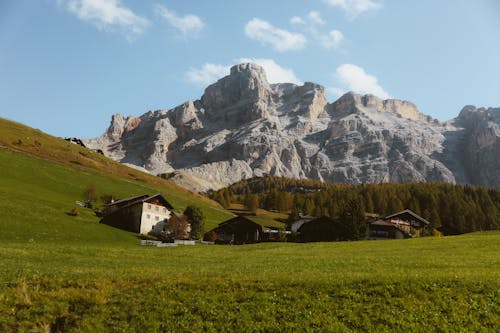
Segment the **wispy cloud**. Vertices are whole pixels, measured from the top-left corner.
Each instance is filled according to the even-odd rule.
[[[325,48],[329,49],[338,47],[344,39],[344,36],[342,32],[338,30],[332,30],[327,33],[322,33],[322,26],[327,23],[321,16],[321,14],[317,11],[312,10],[304,18],[297,16],[295,16],[290,19],[290,23],[301,27],[323,46]]]
[[[353,18],[365,12],[378,9],[382,7],[381,3],[371,0],[323,0],[323,2],[333,7],[338,7],[344,10],[347,14]]]
[[[193,14],[189,14],[182,16],[169,9],[164,6],[160,5],[155,5],[155,12],[164,18],[165,18],[169,25],[176,29],[183,37],[194,38],[198,37],[199,33],[204,29],[205,24],[201,18]]]
[[[299,33],[295,33],[282,29],[276,28],[268,22],[258,18],[254,18],[245,25],[245,33],[247,37],[258,41],[265,45],[269,45],[279,52],[283,52],[295,50],[300,50],[304,48],[306,44],[306,37]]]
[[[267,78],[269,83],[289,83],[302,84],[302,82],[296,75],[292,69],[285,68],[276,63],[273,59],[257,58],[241,58],[236,62],[241,63],[248,62],[255,63],[263,67],[266,73]]]
[[[263,67],[265,71],[269,83],[279,83],[288,82],[297,84],[301,84],[301,81],[297,77],[292,69],[282,67],[272,59],[258,58],[242,58],[234,60],[233,64],[248,62],[255,63]],[[217,64],[211,63],[206,63],[200,68],[190,68],[185,75],[186,81],[190,82],[190,83],[200,87],[204,87],[216,81],[220,78],[229,74],[232,65]]]
[[[305,19],[304,21],[301,17],[295,16],[294,16],[290,19],[290,23],[293,24],[305,25],[306,24]]]
[[[319,12],[312,10],[314,11],[310,11],[307,16],[308,19],[311,24],[318,25],[324,25],[326,22],[321,16]]]
[[[344,39],[344,36],[341,31],[337,30],[331,30],[328,34],[320,35],[318,36],[318,40],[319,40],[322,46],[328,49],[333,48],[337,48]]]
[[[216,64],[210,63],[206,63],[200,68],[194,68],[192,67],[186,72],[185,77],[188,82],[197,86],[204,87],[216,81],[220,78],[224,76],[229,74],[230,66],[226,65]]]
[[[380,85],[376,76],[369,74],[361,67],[351,64],[341,64],[335,71],[334,78],[340,85],[340,87],[335,87],[329,88],[329,91],[338,96],[339,95],[346,91],[352,91],[365,94],[372,94],[384,99],[391,98],[390,94]]]
[[[100,29],[105,30],[110,30],[115,27],[119,27],[129,40],[133,40],[139,35],[143,33],[145,29],[150,23],[147,19],[136,14],[130,9],[121,4],[121,0],[58,0],[59,4],[63,5],[68,11],[76,15],[79,19],[93,23]]]

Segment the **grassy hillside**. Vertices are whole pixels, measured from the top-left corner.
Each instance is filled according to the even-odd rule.
[[[45,223],[72,221],[98,221],[90,212],[83,209],[81,217],[75,219],[66,215],[74,206],[75,200],[81,200],[83,190],[90,185],[95,186],[99,194],[111,193],[121,198],[140,194],[161,192],[178,211],[182,211],[188,204],[195,204],[201,207],[207,217],[207,229],[232,216],[229,212],[225,211],[216,203],[202,196],[190,192],[166,180],[124,166],[94,152],[20,124],[0,119],[0,171],[0,195],[2,199],[0,206],[0,219],[25,223],[29,222],[34,228]]]

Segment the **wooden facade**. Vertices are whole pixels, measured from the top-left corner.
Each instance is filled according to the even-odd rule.
[[[221,223],[215,228],[209,231],[205,234],[204,238],[208,238],[210,233],[215,233],[216,237],[215,242],[221,244],[243,244],[256,243],[262,241],[263,233],[262,226],[254,222],[243,216],[238,216],[236,217]]]
[[[349,236],[345,226],[335,220],[328,217],[321,217],[313,219],[301,224],[301,225],[297,230],[298,240],[304,242],[336,241],[340,241],[347,240]]]

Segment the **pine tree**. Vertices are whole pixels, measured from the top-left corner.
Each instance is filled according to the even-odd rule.
[[[340,220],[346,227],[349,233],[348,238],[354,240],[358,240],[364,238],[366,229],[365,222],[365,213],[362,201],[358,198],[347,199],[347,200],[342,211],[340,215]]]

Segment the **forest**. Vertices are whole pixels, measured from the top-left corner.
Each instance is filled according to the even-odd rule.
[[[338,218],[345,215],[347,207],[357,203],[356,208],[368,214],[376,214],[382,217],[406,209],[410,209],[431,222],[431,227],[451,230],[455,233],[464,233],[476,231],[500,229],[500,190],[475,186],[433,182],[425,183],[403,183],[361,184],[357,185],[326,183],[314,180],[294,179],[268,176],[244,180],[222,189],[207,194],[226,208],[232,203],[242,203],[252,212],[258,208],[289,213],[289,222],[298,219],[299,215],[323,216]]]

